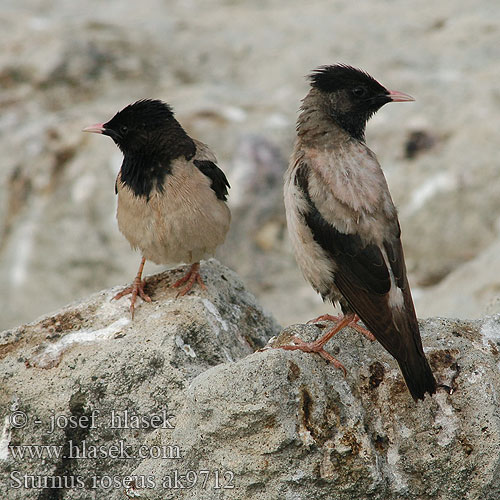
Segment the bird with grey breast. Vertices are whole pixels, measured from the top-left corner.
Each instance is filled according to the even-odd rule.
[[[375,155],[365,144],[365,126],[370,117],[386,103],[412,101],[413,97],[401,92],[389,91],[365,72],[346,65],[319,66],[310,76],[311,89],[303,100],[297,124],[297,136],[293,154],[285,176],[284,196],[288,228],[296,260],[304,276],[323,299],[340,304],[343,314],[339,316],[324,315],[312,321],[334,320],[336,324],[316,341],[307,343],[297,338],[283,349],[317,352],[336,366],[345,370],[341,363],[324,350],[324,345],[344,327],[351,326],[372,340],[377,339],[398,363],[412,397],[417,400],[436,391],[436,382],[423,350],[417,319],[407,278],[399,221],[384,175]],[[368,330],[358,324],[360,318]]]
[[[197,282],[203,290],[205,286],[200,274],[200,259],[213,256],[217,247],[223,243],[230,224],[230,212],[226,202],[229,184],[222,170],[218,167],[216,158],[207,145],[190,137],[175,118],[172,108],[160,100],[143,99],[127,106],[107,122],[86,127],[83,131],[109,135],[123,153],[123,162],[115,183],[115,192],[118,196],[117,215],[118,226],[133,248],[141,250],[142,258],[134,283],[116,295],[115,300],[131,293],[130,309],[133,319],[136,299],[138,295],[147,302],[152,301],[145,291],[146,282],[141,278],[146,259],[159,264],[191,263],[188,273],[171,286],[178,288],[184,286],[177,295],[185,295]]]

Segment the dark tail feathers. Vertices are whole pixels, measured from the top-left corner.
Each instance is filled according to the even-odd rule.
[[[424,399],[425,393],[434,394],[436,391],[436,381],[425,356],[416,356],[412,359],[402,362],[398,362],[407,386],[414,400]]]

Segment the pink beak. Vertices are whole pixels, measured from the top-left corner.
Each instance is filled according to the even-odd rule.
[[[82,131],[87,132],[103,134],[104,128],[103,123],[98,123],[84,128]]]
[[[389,96],[392,102],[404,102],[415,101],[415,99],[411,96],[405,93],[397,91],[394,91],[390,90],[389,92]]]

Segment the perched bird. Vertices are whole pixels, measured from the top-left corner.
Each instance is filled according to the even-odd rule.
[[[196,282],[204,289],[204,284],[200,275],[200,259],[213,255],[217,247],[223,243],[230,224],[230,212],[226,202],[229,184],[214,155],[206,145],[190,137],[175,118],[172,108],[163,101],[144,99],[127,106],[106,123],[86,127],[84,131],[109,135],[123,153],[123,162],[115,184],[115,191],[118,196],[117,219],[119,228],[134,249],[138,248],[143,253],[138,273],[132,285],[116,295],[115,299],[131,293],[131,312],[133,317],[137,294],[144,300],[150,302],[150,297],[145,293],[142,272],[146,259],[158,264],[187,263],[192,264],[187,274],[172,286],[176,287],[185,286],[178,294],[185,295]]]
[[[387,102],[414,101],[412,97],[401,92],[389,91],[366,73],[348,65],[321,66],[310,75],[311,89],[303,100],[297,124],[297,139],[285,177],[284,196],[288,227],[296,259],[305,277],[322,298],[340,304],[344,316],[321,316],[312,322],[328,319],[336,319],[336,325],[318,340],[309,344],[295,338],[295,345],[286,345],[285,349],[317,352],[343,370],[342,365],[322,348],[344,326],[352,326],[372,339],[376,338],[398,362],[411,395],[415,400],[424,398],[425,393],[434,394],[436,382],[423,351],[417,319],[407,278],[398,218],[384,175],[375,155],[365,144],[365,129],[368,119]],[[370,331],[356,324],[360,318]]]

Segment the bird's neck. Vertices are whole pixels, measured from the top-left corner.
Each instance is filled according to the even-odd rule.
[[[323,143],[326,141],[338,141],[343,142],[349,139],[355,139],[361,142],[365,142],[365,132],[367,117],[347,114],[342,114],[331,110],[331,105],[313,90],[304,98],[301,108],[301,112],[297,121],[297,133],[299,137],[311,144],[318,143]]]
[[[365,143],[365,133],[366,125],[368,118],[367,116],[348,113],[343,114],[337,113],[336,114],[332,114],[332,118],[339,124],[341,128],[345,130],[350,136],[359,141]]]
[[[145,142],[144,146],[133,151],[124,152],[124,158],[121,170],[121,181],[133,191],[136,196],[149,197],[153,189],[163,192],[166,175],[172,174],[172,162],[178,158],[189,160],[193,157],[196,151],[195,143],[179,125],[165,129]]]

